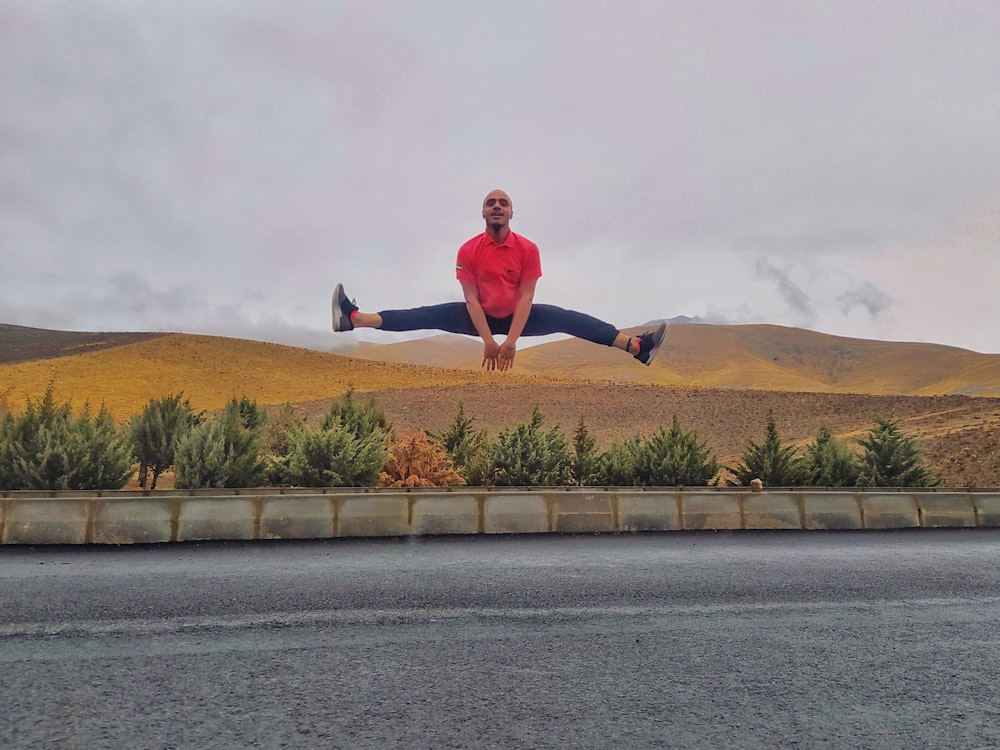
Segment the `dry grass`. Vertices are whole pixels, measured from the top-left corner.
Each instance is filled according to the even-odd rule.
[[[120,422],[138,412],[151,399],[183,391],[197,410],[216,410],[234,396],[249,396],[265,407],[292,403],[308,414],[321,414],[350,387],[374,397],[400,433],[444,429],[460,403],[491,433],[529,419],[534,405],[569,435],[582,415],[603,447],[623,436],[654,431],[677,415],[686,429],[696,429],[725,463],[733,463],[750,439],[761,440],[767,412],[773,410],[784,438],[801,444],[810,441],[821,423],[845,439],[862,436],[877,416],[892,416],[926,448],[929,463],[946,484],[957,486],[1000,486],[1000,460],[996,446],[1000,430],[1000,399],[983,396],[1000,394],[1000,357],[929,345],[857,341],[771,326],[678,326],[671,327],[667,348],[652,368],[638,366],[622,353],[571,339],[520,351],[515,373],[487,373],[478,369],[478,348],[463,339],[454,351],[446,337],[424,346],[450,358],[451,369],[373,361],[245,340],[177,334],[61,357],[0,365],[0,408],[22,409],[26,398],[40,399],[51,382],[58,400],[106,406]],[[394,357],[405,360],[412,342],[394,346]],[[60,346],[75,352],[73,340],[60,340]]]
[[[177,334],[79,355],[0,366],[0,392],[12,409],[22,408],[27,398],[40,399],[50,383],[59,401],[71,401],[76,409],[88,401],[94,407],[104,404],[119,421],[137,413],[151,399],[183,391],[196,409],[217,410],[234,396],[249,396],[262,405],[296,403],[339,397],[351,386],[360,393],[403,385],[414,388],[457,385],[490,381],[493,376],[486,373],[373,362],[297,348],[230,338]],[[531,383],[557,382],[540,376],[504,374],[508,382]]]

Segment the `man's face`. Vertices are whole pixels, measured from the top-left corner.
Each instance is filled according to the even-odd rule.
[[[482,214],[487,224],[493,227],[499,227],[506,226],[509,222],[513,214],[511,198],[504,191],[498,190],[494,190],[489,193],[484,200]]]

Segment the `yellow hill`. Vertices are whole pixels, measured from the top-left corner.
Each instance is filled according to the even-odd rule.
[[[40,399],[51,382],[58,401],[71,401],[77,409],[87,400],[94,409],[103,403],[119,421],[139,411],[151,399],[183,391],[196,409],[218,409],[234,396],[249,396],[262,405],[306,402],[341,396],[350,386],[360,393],[397,387],[416,388],[487,382],[500,376],[509,382],[547,382],[545,378],[507,373],[503,375],[368,361],[286,346],[212,336],[175,334],[94,352],[0,366],[0,401],[13,409],[22,409],[26,398]]]
[[[918,395],[960,394],[982,396],[1000,396],[1000,355],[979,353],[935,344],[886,342],[839,337],[801,329],[767,325],[728,325],[676,324],[669,327],[665,347],[650,368],[637,367],[620,352],[577,340],[566,340],[527,349],[518,354],[518,364],[527,371],[562,377],[625,381],[670,386],[694,386],[712,388],[813,392]],[[633,334],[642,329],[628,329]]]

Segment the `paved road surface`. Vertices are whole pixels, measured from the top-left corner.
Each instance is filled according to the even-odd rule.
[[[126,548],[0,548],[0,748],[456,747],[649,748],[1000,748],[1000,531],[957,532],[672,534],[628,536],[532,537],[139,546]]]

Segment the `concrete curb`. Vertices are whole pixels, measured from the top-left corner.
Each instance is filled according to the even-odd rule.
[[[930,491],[777,489],[755,494],[742,488],[560,488],[516,489],[457,488],[400,490],[263,488],[239,490],[75,492],[0,492],[0,543],[10,545],[162,543],[203,540],[308,539],[464,534],[603,533],[657,531],[828,530],[1000,527],[1000,490],[938,490]]]

